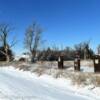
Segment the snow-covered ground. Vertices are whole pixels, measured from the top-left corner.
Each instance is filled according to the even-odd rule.
[[[94,67],[82,66],[81,67],[81,71],[84,72],[94,72]]]
[[[100,88],[97,88],[93,89],[93,90],[91,89],[95,87],[93,86],[88,87],[82,88],[84,87],[73,86],[71,83],[70,79],[67,80],[63,78],[60,78],[56,79],[52,77],[47,75],[37,76],[38,75],[25,71],[27,72],[19,71],[18,69],[14,69],[14,67],[1,67],[0,70],[0,100],[100,100],[99,93],[100,95]]]
[[[80,72],[92,72],[93,74],[94,70],[94,67],[85,66],[81,66],[80,68]],[[70,67],[66,70],[73,71],[74,71],[74,67]]]

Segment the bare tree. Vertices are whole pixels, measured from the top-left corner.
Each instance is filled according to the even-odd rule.
[[[90,40],[83,42],[84,55],[84,58],[85,60],[90,58],[91,54],[90,44]]]
[[[75,51],[79,52],[81,55],[83,48],[83,43],[79,43],[79,44],[74,45]]]
[[[83,42],[84,52],[84,59],[86,60],[88,58],[89,54],[89,44],[90,43],[86,42],[84,44]]]
[[[97,48],[97,52],[100,56],[100,43]]]
[[[6,61],[9,62],[10,60],[10,56],[8,52],[9,51],[11,47],[13,47],[16,43],[15,39],[12,39],[11,45],[8,41],[9,37],[10,34],[9,34],[11,31],[12,30],[8,24],[0,24],[0,43],[1,45],[4,49],[4,51],[0,50],[1,53],[6,56]]]
[[[92,49],[90,47],[90,39],[89,41],[81,42],[81,43],[74,46],[75,50],[79,52],[81,56],[82,59],[83,57],[86,61],[86,59],[90,59],[91,57],[94,53]]]
[[[39,25],[35,22],[33,22],[33,24],[28,27],[25,33],[24,44],[24,45],[30,52],[32,56],[32,57],[36,57],[37,50],[41,41],[41,36],[42,30]]]

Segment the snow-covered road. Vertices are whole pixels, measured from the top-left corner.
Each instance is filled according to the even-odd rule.
[[[29,74],[24,74],[17,70],[10,70],[7,68],[0,68],[0,100],[89,100],[88,98],[80,96],[77,94],[76,94],[70,90],[57,85],[58,86],[49,83],[49,81],[46,81],[33,75],[33,76]]]

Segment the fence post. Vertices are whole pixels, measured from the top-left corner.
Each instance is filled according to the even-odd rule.
[[[93,58],[94,66],[94,72],[100,72],[100,56],[99,55],[95,55]]]
[[[74,64],[74,70],[79,71],[80,71],[80,55],[78,53],[75,55]]]
[[[59,56],[58,59],[58,67],[59,69],[63,69],[64,68],[63,63],[63,56]]]

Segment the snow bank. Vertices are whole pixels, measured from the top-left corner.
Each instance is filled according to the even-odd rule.
[[[44,75],[40,76],[40,77],[33,73],[31,73],[27,71],[19,71],[19,69],[15,69],[14,67],[10,66],[8,67],[4,67],[0,68],[0,96],[1,100],[63,100],[61,99],[66,100],[100,100],[100,96],[99,98],[100,92],[100,88],[92,85],[84,87],[82,86],[74,85],[72,84],[70,79],[60,78],[58,78],[56,79],[51,76],[47,75]],[[5,98],[7,99],[4,99]]]

